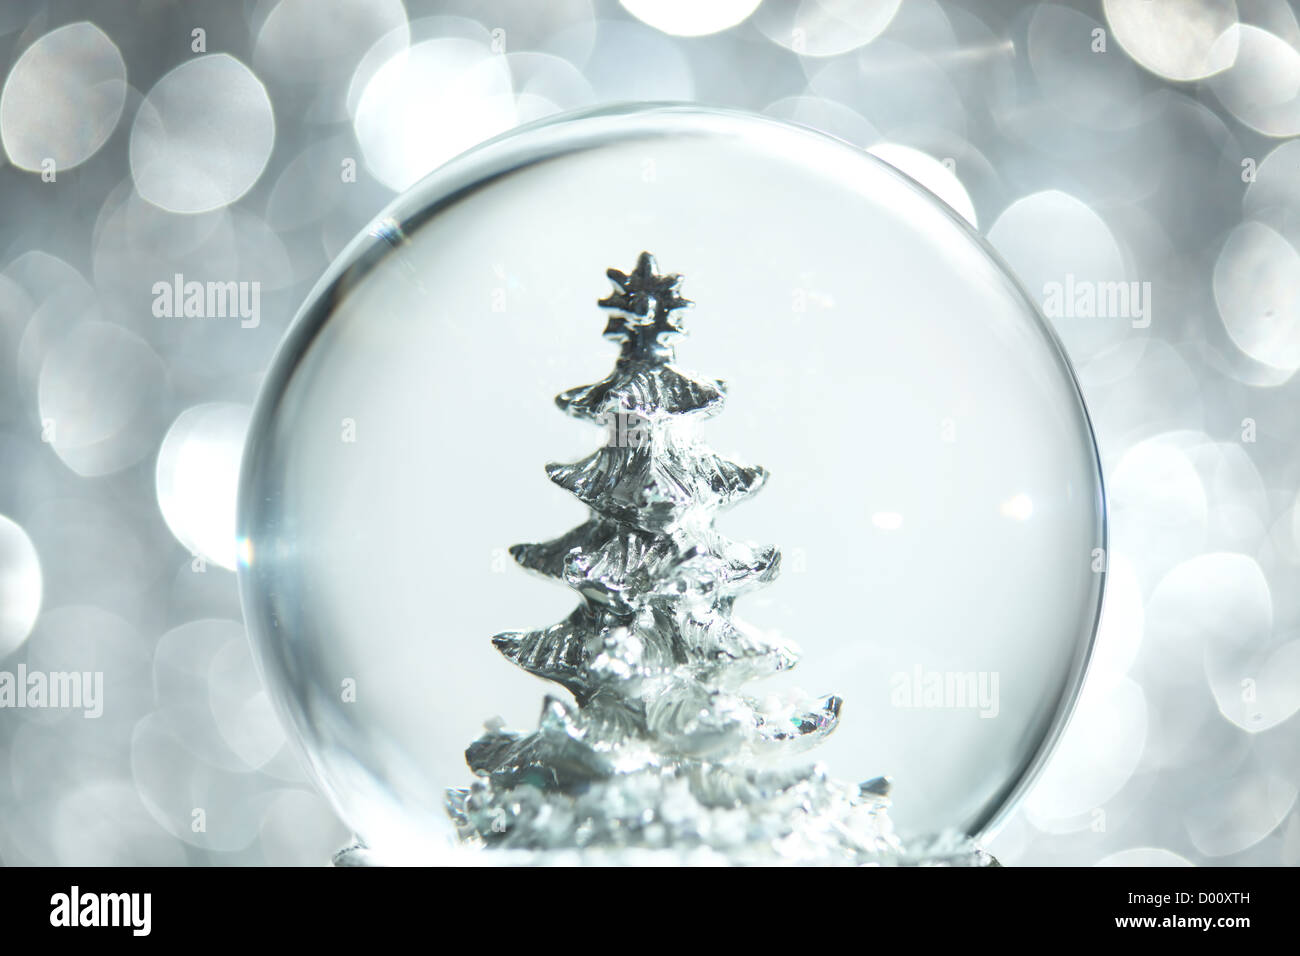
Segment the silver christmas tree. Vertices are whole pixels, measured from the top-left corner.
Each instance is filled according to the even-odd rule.
[[[768,472],[721,457],[694,435],[694,425],[722,410],[724,383],[696,377],[676,368],[671,340],[682,333],[678,275],[657,275],[654,258],[642,252],[632,273],[608,270],[615,289],[600,305],[611,312],[604,335],[622,346],[616,367],[604,381],[563,392],[555,401],[567,414],[608,428],[607,444],[579,462],[546,466],[550,479],[590,507],[590,520],[555,540],[510,548],[522,567],[565,583],[582,598],[570,617],[545,629],[501,633],[492,642],[511,663],[569,690],[577,705],[547,696],[538,729],[521,735],[493,726],[467,749],[467,761],[478,778],[470,789],[449,791],[448,808],[464,841],[488,848],[551,853],[574,850],[604,858],[652,851],[738,862],[861,863],[897,858],[900,849],[888,819],[885,780],[853,785],[836,782],[814,765],[791,770],[777,758],[811,746],[836,728],[842,703],[835,695],[796,704],[769,702],[741,693],[745,682],[791,669],[798,659],[795,646],[747,627],[732,616],[737,596],[777,578],[779,551],[730,540],[713,528],[716,514],[760,490]]]

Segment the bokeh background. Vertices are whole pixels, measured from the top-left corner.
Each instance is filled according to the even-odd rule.
[[[0,18],[0,670],[101,671],[112,706],[96,721],[64,709],[0,709],[0,860],[9,864],[322,864],[349,836],[300,771],[258,683],[241,621],[232,530],[238,460],[252,399],[282,332],[323,268],[392,197],[448,158],[515,125],[565,110],[624,100],[690,100],[759,111],[823,130],[879,155],[931,188],[986,235],[1041,302],[1053,283],[1136,282],[1149,291],[1149,315],[1115,323],[1063,315],[1052,319],[1078,371],[1100,444],[1111,509],[1109,582],[1094,676],[1046,774],[990,844],[1007,864],[1300,864],[1300,600],[1300,441],[1300,143],[1300,24],[1285,0],[1113,0],[1064,4],[944,0],[579,0],[483,2],[349,0],[5,2]],[[171,319],[156,314],[155,284],[178,275],[258,284],[257,321]],[[240,824],[211,830],[169,808],[198,805]]]

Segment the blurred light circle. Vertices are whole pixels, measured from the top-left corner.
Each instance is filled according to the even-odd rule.
[[[202,213],[179,215],[167,211],[141,197],[129,178],[110,191],[99,211],[92,234],[92,258],[96,305],[108,315],[145,337],[166,361],[173,376],[177,371],[176,353],[197,346],[206,347],[206,362],[214,362],[213,338],[228,337],[227,329],[238,328],[239,317],[184,317],[183,303],[178,315],[172,299],[176,274],[184,281],[231,281],[240,279],[240,254],[233,210],[223,207]],[[153,314],[159,301],[172,305],[172,318]],[[154,289],[161,282],[164,299]]]
[[[159,555],[171,542],[136,496],[101,492],[93,497],[73,497],[59,487],[67,484],[85,494],[94,494],[97,489],[89,485],[81,487],[59,466],[56,473],[58,484],[46,479],[23,523],[42,560],[44,603],[48,609],[67,604],[90,604],[132,615],[138,611],[142,594],[153,587],[162,565]],[[52,612],[47,610],[38,620],[36,630],[41,630]],[[57,456],[47,456],[52,464],[59,465]],[[131,487],[134,475],[126,483]]]
[[[233,851],[245,848],[256,839],[262,817],[277,791],[275,782],[262,774],[229,771],[203,760],[182,744],[163,715],[155,712],[136,723],[129,748],[133,779],[141,799],[154,820],[171,835],[191,845],[217,851]]]
[[[7,359],[12,359],[16,352],[16,345],[28,320],[35,309],[35,302],[21,284],[0,270],[0,344],[1,354]]]
[[[1132,680],[1123,678],[1107,686],[1088,678],[1085,684],[1075,712],[1051,759],[1026,799],[1025,808],[1030,820],[1040,829],[1055,832],[1083,829],[1091,822],[1089,813],[1116,795],[1136,770],[1145,743],[1147,728],[1147,704],[1142,688]]]
[[[49,347],[69,328],[95,307],[95,291],[78,270],[63,260],[38,249],[32,249],[17,257],[5,267],[3,274],[20,288],[22,293],[12,304],[18,311],[14,316],[15,331],[20,333],[17,345],[18,378],[26,394],[34,396],[43,359]]]
[[[33,247],[4,267],[4,273],[30,295],[32,302],[39,304],[70,285],[76,286],[90,297],[92,293],[90,285],[75,268],[58,257]]]
[[[798,54],[816,57],[832,57],[864,46],[881,34],[895,17],[902,0],[801,0],[797,3],[791,0],[783,3],[766,3],[759,9],[753,21],[764,35],[777,44]]]
[[[178,540],[190,551],[232,571],[236,564],[235,512],[240,460],[251,411],[247,406],[227,403],[210,403],[189,408],[179,415],[167,432],[159,451],[155,473],[158,504],[167,525]]]
[[[898,5],[898,10],[888,26],[889,34],[892,39],[911,45],[939,58],[944,58],[957,53],[960,46],[954,26],[953,16],[961,18],[963,11],[954,12],[950,4],[941,4],[938,0],[909,0]],[[964,38],[971,47],[975,45],[969,36]]]
[[[757,9],[762,0],[712,0],[706,4],[694,0],[619,0],[622,7],[642,22],[667,34],[688,37],[700,36],[716,33],[741,23]]]
[[[1155,436],[1127,449],[1110,471],[1108,486],[1112,539],[1128,555],[1144,589],[1149,590],[1169,569],[1203,550],[1207,535],[1209,505],[1207,493],[1201,478],[1177,436]]]
[[[15,62],[0,94],[0,132],[6,152],[14,165],[27,170],[41,170],[43,161],[54,160],[56,173],[76,166],[94,155],[108,139],[121,116],[126,96],[126,67],[118,48],[104,32],[88,21],[65,25],[37,39]]]
[[[1131,63],[1117,53],[1094,51],[1090,42],[1093,32],[1101,26],[1090,17],[1064,6],[1048,3],[1034,5],[1027,29],[1028,60],[1039,87],[1039,93],[1057,114],[1084,126],[1111,129],[1129,126],[1136,122],[1139,102],[1138,76]]]
[[[97,717],[88,720],[82,715],[89,710],[73,708],[40,708],[23,711],[26,719],[46,723],[62,723],[68,737],[76,733],[72,728],[84,728],[99,744],[104,742],[103,734],[125,733],[133,722],[149,707],[149,649],[134,626],[121,617],[97,606],[81,605],[64,605],[47,610],[41,617],[27,645],[27,664],[30,670],[51,673],[80,672],[103,673],[101,694],[93,706],[101,711]],[[109,559],[109,547],[101,543],[100,560]]]
[[[188,622],[165,633],[158,641],[153,664],[155,696],[159,714],[166,719],[170,732],[194,754],[216,767],[236,772],[255,769],[270,760],[283,741],[260,686],[252,687],[245,674],[239,674],[239,659],[229,650],[236,645],[243,647],[249,671],[252,665],[243,625],[231,620],[206,619]]]
[[[273,227],[263,219],[243,209],[232,209],[232,222],[238,265],[236,279],[256,284],[262,293],[285,289],[297,280],[287,248]],[[239,317],[240,324],[253,321],[252,317],[245,319],[241,313]],[[264,307],[259,298],[259,306]]]
[[[7,742],[11,748],[4,766],[7,772],[4,781],[7,792],[18,798],[15,808],[24,806],[32,816],[48,820],[59,797],[94,779],[107,779],[120,775],[122,730],[128,735],[134,720],[124,726],[112,716],[128,708],[106,705],[104,717],[87,720],[79,715],[65,723],[31,720],[36,709],[24,709],[21,719],[10,712],[6,717]],[[115,620],[110,616],[105,620],[89,617],[83,623],[106,623],[110,628],[105,638],[111,643],[116,636],[113,630]],[[130,693],[142,688],[142,697],[149,698],[147,682],[143,688],[125,687],[120,689]],[[10,825],[8,807],[1,819],[5,825]],[[29,673],[36,668],[28,662]]]
[[[1134,566],[1125,556],[1112,550],[1107,565],[1107,579],[1101,619],[1089,665],[1088,680],[1112,686],[1127,674],[1137,655],[1142,638],[1144,622],[1143,596]]]
[[[1118,454],[1134,442],[1162,434],[1201,432],[1205,426],[1205,383],[1189,361],[1179,350],[1162,339],[1152,337],[1139,339],[1140,355],[1132,371],[1102,388],[1094,388],[1090,407],[1098,433],[1103,455]],[[1144,557],[1143,552],[1124,545],[1124,549],[1135,562]],[[1089,382],[1088,371],[1097,363],[1090,363],[1080,372],[1082,380]],[[1107,357],[1123,357],[1122,350],[1109,352]]]
[[[1204,684],[1203,669],[1206,655],[1230,654],[1235,648],[1266,645],[1272,636],[1273,608],[1269,584],[1258,563],[1247,555],[1217,552],[1199,555],[1176,566],[1157,584],[1147,604],[1145,637],[1153,660],[1159,662],[1159,672],[1151,675],[1167,683]]]
[[[286,165],[273,186],[267,202],[266,223],[274,230],[286,232],[317,222],[343,202],[345,191],[351,186],[342,177],[343,161],[348,155],[349,143],[341,136],[314,141]]]
[[[1293,246],[1300,248],[1300,140],[1290,140],[1275,147],[1258,163],[1253,180],[1248,186],[1242,202],[1243,215],[1248,219],[1265,223],[1284,235]]]
[[[939,160],[921,151],[895,143],[886,142],[873,145],[867,151],[904,173],[933,193],[973,227],[977,227],[976,213],[970,197],[962,183],[951,169]]]
[[[1266,731],[1288,720],[1300,709],[1300,640],[1292,640],[1273,649],[1239,656],[1224,656],[1216,661],[1214,655],[1207,654],[1205,660],[1207,678],[1221,714],[1238,727],[1253,733]]]
[[[89,781],[59,798],[53,817],[52,839],[56,860],[60,866],[97,867],[128,866],[185,866],[186,860],[183,845],[160,828],[148,814],[134,788],[127,783],[108,779]]]
[[[506,54],[515,94],[519,122],[527,122],[560,112],[590,106],[596,102],[597,97],[590,83],[572,63],[560,57],[545,53],[524,52]]]
[[[1240,22],[1263,29],[1292,45],[1300,49],[1300,24],[1289,0],[1239,0],[1238,11]]]
[[[1106,18],[1116,39],[1133,60],[1151,72],[1169,80],[1184,81],[1201,79],[1230,67],[1237,56],[1237,7],[1234,0],[1104,0],[1103,6]]]
[[[1190,867],[1194,865],[1185,858],[1167,849],[1148,847],[1139,847],[1120,851],[1106,856],[1094,865],[1101,867]]]
[[[38,398],[40,377],[51,350],[63,340],[71,330],[89,322],[101,320],[102,315],[94,292],[77,273],[75,280],[42,299],[30,315],[17,347],[17,381],[21,388],[23,398],[34,405]]]
[[[1271,514],[1267,491],[1259,471],[1244,445],[1234,441],[1220,442],[1207,441],[1191,450],[1191,458],[1202,477],[1209,504],[1209,546],[1215,550],[1255,553],[1268,533],[1268,521]]]
[[[1245,736],[1221,718],[1212,695],[1206,692],[1203,679],[1198,673],[1179,673],[1177,680],[1163,680],[1159,677],[1166,665],[1160,653],[1152,652],[1150,643],[1142,648],[1140,672],[1144,685],[1157,703],[1149,712],[1148,739],[1141,760],[1141,771],[1158,774],[1172,770],[1205,769],[1220,773],[1229,772],[1240,747],[1235,740],[1224,741],[1225,736],[1242,740]]]
[[[275,138],[275,124],[271,104],[264,86],[248,67],[226,53],[204,55],[187,61],[163,76],[148,93],[136,116],[130,138],[130,168],[139,193],[151,203],[175,213],[200,213],[224,206],[242,197],[259,178],[270,156]]]
[[[256,670],[246,632],[241,624],[236,624],[225,641],[211,658],[207,673],[208,692],[207,697],[215,727],[226,746],[249,768],[262,768],[280,752],[287,741],[266,688]]]
[[[1105,221],[1084,202],[1060,190],[1044,190],[1019,199],[1002,212],[988,230],[987,237],[1019,277],[1032,298],[1039,304],[1077,367],[1126,344],[1133,336],[1134,316],[1110,305],[1111,292],[1129,283],[1119,243]],[[1131,312],[1135,311],[1131,287],[1123,297]]]
[[[93,239],[94,284],[100,289],[116,280],[145,286],[142,294],[152,298],[151,283],[143,280],[167,274],[169,263],[179,271],[198,271],[200,264],[185,257],[198,253],[212,274],[234,273],[236,257],[230,232],[231,211],[221,207],[202,213],[176,215],[146,200],[128,178],[119,183],[105,198],[94,223]]]
[[[1167,241],[1172,241],[1180,255],[1159,257],[1167,269],[1193,269],[1196,281],[1185,286],[1187,291],[1200,288],[1203,265],[1191,257],[1183,258],[1189,244],[1238,221],[1246,148],[1238,139],[1241,132],[1223,110],[1206,106],[1204,92],[1178,90],[1169,85],[1163,85],[1142,97],[1140,107],[1143,122],[1121,149],[1136,162],[1122,160],[1111,143],[1096,152],[1097,166],[1094,172],[1116,183],[1123,192],[1115,196],[1115,186],[1106,192],[1123,200],[1130,210],[1136,202],[1144,213],[1155,218]],[[1141,162],[1141,157],[1162,156],[1158,163]]]
[[[1264,223],[1245,221],[1233,230],[1222,247],[1214,267],[1213,280],[1214,297],[1228,335],[1241,351],[1255,360],[1275,368],[1290,371],[1300,368],[1300,254],[1285,238]]]
[[[168,394],[167,377],[162,362],[144,340],[128,330],[107,322],[89,321],[68,332],[49,350],[40,372],[38,392],[40,416],[51,447],[70,469],[83,476],[99,476],[120,470],[143,459],[156,439],[155,424]]]
[[[449,38],[427,40],[400,51],[383,64],[367,83],[358,103],[353,126],[368,168],[383,184],[396,191],[405,190],[451,157],[514,126],[517,120],[508,60],[484,45],[470,40]]]
[[[0,660],[21,646],[31,631],[41,608],[43,588],[43,579],[39,558],[33,543],[21,526],[0,514]]]
[[[1295,785],[1256,766],[1247,766],[1241,773],[1193,790],[1191,803],[1183,817],[1183,824],[1194,847],[1207,857],[1219,858],[1241,852],[1260,842],[1282,823],[1295,805],[1298,791]]]
[[[1265,135],[1280,137],[1300,134],[1300,51],[1273,34],[1253,26],[1243,25],[1219,38],[1216,47],[1229,48],[1238,42],[1236,59],[1232,66],[1208,79],[1209,86],[1225,108],[1244,124]]]
[[[368,50],[381,39],[405,47],[409,35],[406,11],[401,0],[279,0],[261,22],[257,30],[252,62],[256,69],[278,93],[282,84],[302,95],[302,112],[312,122],[331,122],[347,118],[347,89],[352,73]]]
[[[455,40],[468,41],[498,56],[506,54],[505,38],[495,33],[473,16],[439,14],[421,18],[390,31],[371,45],[350,76],[346,98],[347,114],[354,126],[361,99],[378,73],[404,52],[427,41],[440,40]]]

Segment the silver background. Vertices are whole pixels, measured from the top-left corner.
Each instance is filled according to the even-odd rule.
[[[287,753],[252,670],[223,533],[242,418],[290,315],[331,258],[397,192],[435,164],[523,119],[619,99],[685,99],[763,111],[821,128],[863,147],[894,143],[931,156],[893,158],[970,214],[1034,293],[1063,278],[1151,282],[1152,324],[1056,322],[1081,378],[1101,447],[1112,509],[1111,577],[1097,665],[1109,691],[1079,713],[1043,781],[990,846],[1006,863],[1298,863],[1300,647],[1293,582],[1300,556],[1294,371],[1300,364],[1300,154],[1287,140],[1300,131],[1300,28],[1286,3],[986,3],[766,2],[744,22],[704,37],[677,37],[697,16],[660,3],[638,20],[617,3],[285,3],[9,3],[0,12],[0,128],[8,163],[0,167],[0,649],[0,669],[103,670],[114,707],[97,721],[62,711],[0,711],[0,858],[9,863],[320,864],[347,836]],[[151,313],[153,283],[178,273],[261,283],[261,321],[160,319]],[[163,811],[181,796],[231,821],[220,841]],[[357,158],[357,183],[340,182],[339,157]],[[414,44],[402,69],[383,66],[405,43]],[[438,120],[419,127],[405,121],[417,105]],[[41,181],[41,158],[56,158],[56,181]],[[206,54],[192,50],[194,28],[205,30]],[[191,550],[212,559],[196,574]]]

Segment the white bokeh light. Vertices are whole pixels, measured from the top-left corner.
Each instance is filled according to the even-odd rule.
[[[260,768],[277,753],[285,740],[275,718],[265,691],[257,680],[243,626],[234,620],[204,619],[187,622],[165,633],[158,641],[153,663],[156,706],[173,733],[191,752],[214,766],[234,773]]]
[[[619,0],[624,9],[643,22],[667,34],[690,37],[713,34],[737,25],[749,17],[760,4],[762,0],[714,0],[708,3],[701,3],[696,0]]]
[[[1105,0],[1103,6],[1106,18],[1118,42],[1135,61],[1158,76],[1177,81],[1202,79],[1231,66],[1237,55],[1237,6],[1233,0]]]
[[[232,203],[246,193],[259,178],[271,154],[276,135],[271,103],[261,82],[246,65],[228,54],[220,53],[193,58],[172,70],[158,81],[141,104],[130,135],[130,168],[140,195],[166,210],[181,213],[205,212]]]
[[[0,660],[16,650],[29,635],[39,613],[42,601],[43,580],[39,558],[32,542],[23,529],[7,517],[0,515]]]
[[[1219,59],[1235,46],[1236,55],[1232,67],[1210,77],[1209,86],[1225,108],[1244,124],[1265,135],[1280,137],[1300,134],[1300,50],[1268,31],[1251,26],[1240,26],[1221,36],[1216,43],[1217,50],[1210,55]]]
[[[1242,203],[1243,213],[1246,219],[1266,224],[1283,236],[1296,248],[1300,248],[1300,140],[1289,140],[1272,149],[1257,165],[1253,181],[1247,187]]]
[[[1241,852],[1260,842],[1282,823],[1296,803],[1297,786],[1283,777],[1256,766],[1246,766],[1241,772],[1196,791],[1182,821],[1193,846],[1207,857],[1218,858]]]
[[[110,474],[140,461],[156,439],[157,415],[168,392],[166,371],[159,357],[141,337],[117,324],[89,320],[64,335],[48,350],[39,375],[38,400],[43,429],[51,446],[68,467],[83,477]]]
[[[381,40],[404,48],[409,40],[408,16],[401,0],[278,0],[259,23],[251,63],[277,93],[282,90],[299,95],[298,105],[310,121],[328,123],[347,118],[347,88],[355,67],[372,47]]]
[[[1214,297],[1228,335],[1241,351],[1255,360],[1277,369],[1292,371],[1300,367],[1300,253],[1282,236],[1268,226],[1247,220],[1234,229],[1224,244],[1214,267],[1213,280]]]
[[[1208,496],[1202,480],[1184,449],[1184,439],[1195,440],[1193,436],[1175,434],[1147,439],[1126,450],[1110,471],[1109,490],[1112,535],[1118,546],[1121,542],[1135,567],[1144,590],[1149,591],[1165,572],[1181,561],[1193,556],[1204,547],[1208,532]]]
[[[1134,315],[1097,313],[1113,288],[1129,279],[1122,250],[1109,225],[1085,202],[1060,190],[1047,190],[1023,197],[1006,208],[987,230],[987,237],[1019,277],[1029,294],[1040,304],[1076,367],[1123,349],[1140,350],[1144,339],[1133,334]],[[1088,301],[1093,303],[1091,311],[1083,307]]]
[[[37,39],[15,62],[0,94],[0,130],[5,150],[14,165],[27,170],[42,170],[45,161],[53,161],[56,173],[83,163],[101,148],[116,127],[126,99],[126,66],[116,45],[100,28],[87,21],[65,25]]]
[[[516,100],[519,123],[532,121],[561,111],[591,106],[598,100],[591,84],[573,64],[563,58],[544,53],[523,52],[507,54]]]
[[[1115,55],[1099,55],[1091,43],[1080,42],[1080,37],[1090,37],[1102,27],[1091,17],[1063,5],[1041,4],[1034,7],[1027,29],[1027,58],[1044,102],[1059,119],[1091,128],[1115,129],[1131,126],[1136,120],[1139,89],[1137,70],[1125,58]]]
[[[1035,826],[1049,832],[1067,832],[1087,827],[1091,821],[1090,814],[1117,794],[1137,769],[1147,734],[1147,704],[1142,688],[1135,682],[1126,678],[1106,684],[1088,678],[1069,724],[1045,770],[1026,798],[1025,809]]]
[[[1272,634],[1273,608],[1268,582],[1257,562],[1250,556],[1225,552],[1214,552],[1196,556],[1175,566],[1159,583],[1150,596],[1146,611],[1145,643],[1151,659],[1160,661],[1159,673],[1150,675],[1164,682],[1204,686],[1203,670],[1207,657],[1229,656],[1242,647],[1266,645]]]
[[[472,146],[512,127],[517,121],[510,71],[506,59],[481,43],[457,38],[426,40],[396,54],[381,66],[364,88],[357,105],[354,129],[369,168],[389,189],[404,191],[438,166]]]
[[[902,0],[790,0],[783,3],[765,3],[754,16],[753,21],[771,41],[801,55],[817,57],[833,57],[864,46],[880,35],[889,25],[899,10]]]
[[[1143,634],[1144,614],[1141,589],[1135,569],[1127,557],[1113,550],[1108,557],[1106,590],[1100,623],[1089,665],[1089,680],[1104,686],[1112,686],[1126,676],[1137,655]]]
[[[1300,641],[1294,640],[1283,644],[1270,652],[1266,647],[1256,653],[1245,655],[1205,656],[1206,675],[1221,714],[1235,725],[1251,733],[1266,731],[1290,719],[1300,708]]]
[[[193,407],[181,413],[166,434],[158,455],[156,477],[158,504],[165,520],[175,537],[193,553],[233,571],[236,562],[235,511],[240,461],[251,410],[247,406],[225,403],[212,403]]]

